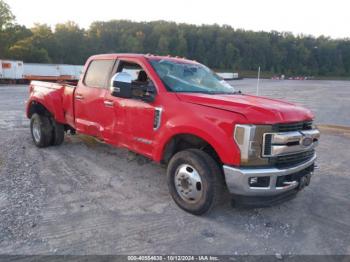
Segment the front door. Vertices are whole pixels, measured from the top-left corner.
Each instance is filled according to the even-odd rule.
[[[107,92],[105,98],[106,106],[109,117],[105,123],[104,134],[105,140],[117,145],[123,146],[141,154],[151,157],[154,144],[155,129],[154,126],[154,120],[156,113],[156,107],[154,102],[146,102],[136,97],[126,99],[112,96],[111,92]],[[149,75],[142,65],[133,60],[119,60],[114,73],[123,72],[129,73],[133,78],[133,82],[140,86],[153,85],[153,81],[147,76]],[[141,90],[132,90],[136,93]]]

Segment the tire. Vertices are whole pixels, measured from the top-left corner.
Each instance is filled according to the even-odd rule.
[[[196,149],[189,149],[176,153],[172,158],[169,163],[167,171],[167,182],[170,193],[173,199],[178,206],[189,213],[196,215],[201,215],[209,211],[209,210],[220,203],[224,189],[223,174],[217,163],[213,158],[203,151]]]
[[[35,145],[40,148],[42,148],[47,147],[51,145],[53,128],[50,121],[48,117],[41,115],[35,113],[35,114],[32,115],[30,123],[31,134]]]
[[[52,138],[51,145],[56,146],[60,145],[62,144],[64,140],[65,130],[64,125],[58,123],[53,119],[52,118],[53,132]]]

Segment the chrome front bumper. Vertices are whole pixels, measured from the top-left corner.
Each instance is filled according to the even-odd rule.
[[[277,178],[280,176],[284,176],[296,173],[305,169],[313,165],[316,159],[316,155],[314,155],[313,158],[303,163],[296,166],[290,167],[285,169],[271,168],[262,169],[258,168],[236,168],[229,166],[224,165],[223,168],[228,189],[233,194],[245,196],[268,196],[277,195],[289,191],[298,187],[300,182],[294,181],[287,185],[283,187],[276,187]],[[270,176],[270,182],[268,187],[251,187],[249,184],[249,177],[265,177]]]

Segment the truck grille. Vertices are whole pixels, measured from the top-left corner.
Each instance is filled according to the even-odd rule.
[[[311,121],[305,121],[301,122],[297,122],[284,124],[277,124],[273,126],[273,131],[276,132],[286,132],[295,131],[308,130],[312,129],[312,126],[313,122]]]
[[[283,124],[275,124],[273,127],[273,132],[272,133],[268,133],[264,135],[263,149],[263,156],[269,157],[269,163],[279,168],[285,168],[283,167],[293,166],[306,161],[310,160],[315,154],[315,149],[311,148],[302,152],[298,151],[292,153],[291,151],[289,154],[284,154],[273,156],[273,152],[272,147],[274,147],[273,142],[273,134],[274,133],[284,133],[291,132],[313,130],[313,121],[301,121],[303,122],[298,122]],[[296,146],[291,144],[295,140],[291,140],[293,141],[282,145],[286,145],[291,147]],[[279,147],[279,144],[275,145]],[[300,141],[296,143],[301,143]]]
[[[265,144],[264,151],[264,155],[270,155],[271,153],[272,138],[272,134],[267,134],[265,135],[264,146]]]
[[[315,150],[312,150],[308,151],[295,154],[281,156],[275,157],[270,159],[270,163],[274,165],[279,168],[282,168],[295,165],[309,160],[315,155]]]

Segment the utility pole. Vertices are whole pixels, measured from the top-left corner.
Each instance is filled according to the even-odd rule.
[[[259,65],[258,72],[258,77],[257,81],[256,94],[258,97],[259,93],[259,88],[260,74],[260,67]]]

